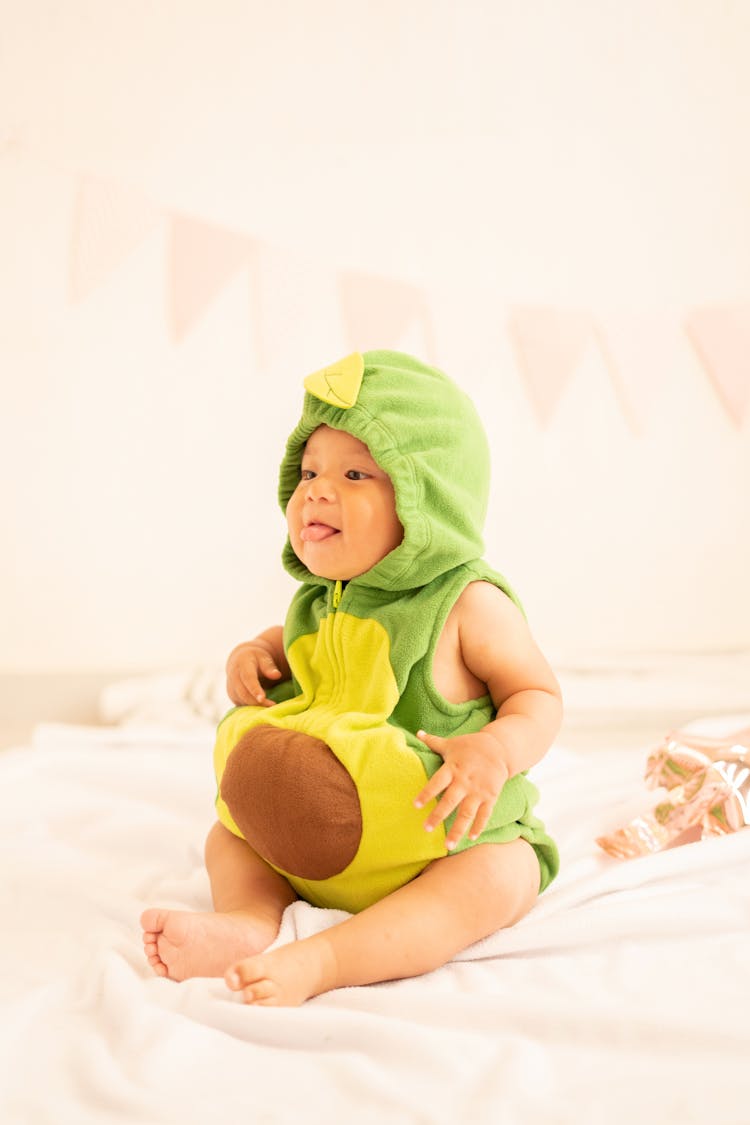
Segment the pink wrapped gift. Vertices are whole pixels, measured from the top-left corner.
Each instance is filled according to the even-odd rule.
[[[648,758],[645,775],[648,788],[660,787],[668,790],[665,798],[646,815],[637,817],[628,824],[612,833],[598,838],[596,842],[610,855],[623,859],[641,856],[698,839],[733,832],[750,823],[750,728],[746,728],[727,738],[706,738],[678,730],[668,735],[665,740]]]

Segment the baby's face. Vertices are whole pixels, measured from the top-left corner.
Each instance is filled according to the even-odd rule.
[[[370,569],[402,542],[403,530],[396,513],[394,490],[390,478],[373,460],[366,445],[350,434],[322,425],[307,440],[301,466],[301,479],[287,506],[287,520],[291,545],[299,558],[312,574],[334,580],[348,580]]]

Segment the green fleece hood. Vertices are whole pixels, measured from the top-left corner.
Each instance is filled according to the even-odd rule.
[[[397,513],[405,533],[401,544],[369,571],[355,579],[360,585],[394,592],[421,587],[452,568],[482,557],[484,547],[481,533],[486,515],[490,473],[489,451],[485,433],[473,403],[445,373],[403,353],[381,350],[354,355],[305,379],[306,390],[301,418],[288,441],[279,476],[279,499],[283,512],[300,480],[301,459],[307,439],[320,424],[349,433],[367,445],[373,458],[390,477],[395,491]],[[324,583],[299,562],[288,539],[282,555],[284,566],[293,577],[304,582]],[[337,394],[337,380],[343,375],[347,390]]]

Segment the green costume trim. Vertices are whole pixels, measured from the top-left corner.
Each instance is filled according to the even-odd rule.
[[[432,678],[433,657],[448,614],[467,585],[477,580],[493,583],[519,604],[507,581],[480,559],[489,483],[489,453],[483,429],[471,401],[441,372],[399,352],[367,352],[307,378],[302,418],[289,439],[280,472],[279,497],[283,511],[299,482],[301,460],[307,438],[322,424],[350,433],[366,444],[393,484],[404,541],[369,571],[343,584],[312,576],[286,542],[282,557],[287,570],[302,583],[291,604],[284,629],[284,644],[293,680],[268,692],[276,707],[237,707],[220,724],[215,752],[218,816],[229,829],[246,838],[312,904],[358,911],[404,884],[434,859],[448,854],[444,841],[453,817],[431,834],[422,828],[429,811],[414,809],[412,800],[443,761],[415,737],[418,729],[443,737],[478,731],[495,717],[491,697],[452,705],[438,693]],[[481,843],[528,839],[539,858],[542,890],[554,878],[559,865],[557,849],[533,811],[538,791],[523,773],[505,784],[487,827],[477,841],[462,840],[455,852]]]

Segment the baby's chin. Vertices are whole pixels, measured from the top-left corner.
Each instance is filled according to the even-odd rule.
[[[345,583],[367,571],[359,570],[353,573],[352,568],[338,567],[331,565],[326,566],[324,562],[310,557],[314,552],[304,551],[300,552],[294,551],[303,566],[315,577],[331,581],[340,581]]]
[[[295,553],[299,561],[310,573],[316,577],[329,580],[346,582],[358,575],[351,573],[351,568],[338,567],[332,564],[327,565],[324,561],[317,557],[318,552],[307,549],[307,545],[303,543],[300,550],[295,549]]]

